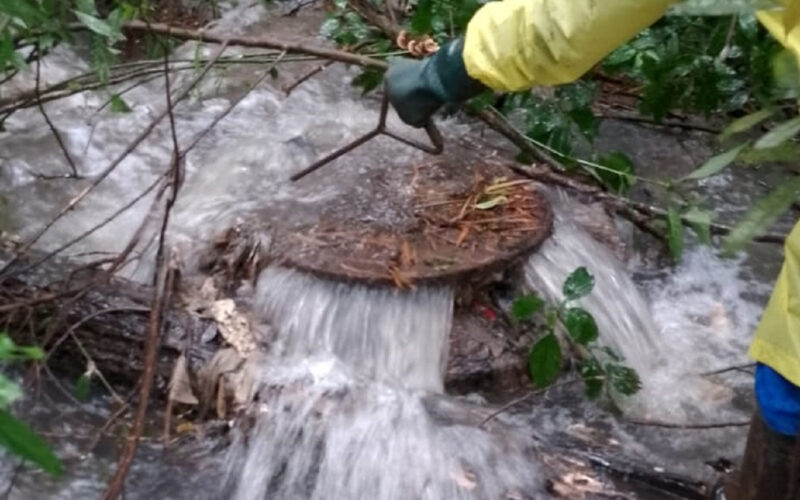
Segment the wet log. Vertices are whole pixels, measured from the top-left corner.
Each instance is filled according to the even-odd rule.
[[[57,260],[2,280],[0,287],[0,318],[5,329],[19,343],[40,345],[47,353],[47,365],[58,374],[72,379],[85,372],[90,360],[107,379],[121,391],[128,390],[136,384],[142,369],[142,356],[150,303],[153,291],[151,286],[117,277],[108,280],[101,269],[85,269],[75,272],[80,266],[72,262]],[[523,354],[501,322],[488,319],[473,307],[457,307],[450,345],[450,353],[446,376],[446,386],[450,392],[467,393],[480,389],[504,392],[517,390],[526,384]],[[185,352],[190,371],[195,372],[209,360],[222,345],[215,321],[190,303],[197,294],[202,277],[184,281],[177,293],[178,299],[166,316],[157,366],[157,386],[159,394],[164,395],[176,358]],[[230,275],[217,282],[218,294],[232,296],[244,280],[242,275]],[[245,315],[249,315],[249,298],[236,298],[238,306]],[[248,253],[248,249],[239,245],[238,251]],[[226,260],[224,266],[239,265]],[[25,269],[25,261],[16,268]],[[36,262],[34,256],[27,262]]]

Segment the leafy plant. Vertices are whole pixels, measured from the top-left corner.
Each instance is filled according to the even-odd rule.
[[[612,349],[598,345],[599,334],[597,325],[592,314],[575,303],[579,300],[589,295],[594,287],[594,277],[582,266],[569,275],[562,287],[564,300],[556,305],[550,305],[534,294],[522,295],[512,303],[511,312],[513,320],[520,324],[530,324],[539,317],[543,319],[541,336],[532,346],[528,355],[528,368],[531,379],[537,387],[547,387],[557,379],[563,360],[562,343],[569,345],[578,357],[577,366],[588,397],[594,399],[610,388],[623,395],[632,395],[640,389],[641,383],[636,372],[623,364],[621,359]],[[555,327],[560,322],[565,334]]]
[[[39,437],[24,423],[15,418],[9,411],[11,404],[22,396],[22,391],[18,384],[14,382],[4,375],[0,373],[0,446],[23,459],[32,462],[51,475],[59,476],[63,473],[60,463],[48,445]],[[6,333],[0,333],[0,360],[5,362],[14,361],[31,361],[43,359],[43,352],[37,347],[17,346]]]

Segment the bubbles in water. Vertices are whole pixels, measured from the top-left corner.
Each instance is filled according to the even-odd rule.
[[[231,449],[231,479],[237,500],[284,499],[374,498],[383,500],[520,498],[540,488],[540,480],[525,452],[534,446],[529,436],[510,434],[501,438],[477,427],[449,420],[426,403],[432,391],[441,391],[445,352],[452,313],[453,293],[448,288],[427,288],[409,292],[329,283],[280,268],[269,268],[260,277],[258,295],[264,316],[276,326],[275,346],[260,375],[262,412],[255,416],[254,428]]]
[[[600,341],[614,349],[625,358],[626,362],[641,372],[647,370],[654,362],[660,349],[661,343],[647,303],[629,276],[628,270],[621,264],[610,250],[595,240],[572,223],[556,209],[553,234],[527,262],[524,268],[526,284],[542,293],[554,303],[563,300],[562,286],[569,274],[582,265],[594,276],[595,286],[591,294],[580,300],[580,304],[594,316],[600,332]]]

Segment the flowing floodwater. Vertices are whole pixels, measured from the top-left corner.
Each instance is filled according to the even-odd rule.
[[[506,436],[503,440],[473,426],[444,421],[427,407],[425,399],[442,390],[445,358],[453,305],[453,291],[448,288],[421,288],[410,292],[326,282],[284,269],[270,267],[260,276],[257,293],[258,307],[278,332],[259,376],[262,408],[250,433],[232,448],[230,465],[236,500],[284,499],[452,499],[527,498],[527,492],[541,491],[541,479],[526,455],[534,444],[525,434]]]
[[[666,434],[661,430],[628,427],[575,390],[558,399],[546,399],[497,417],[519,428],[501,435],[476,428],[486,412],[474,418],[455,419],[430,402],[442,396],[442,375],[453,308],[453,290],[423,287],[409,294],[326,282],[280,268],[266,268],[256,290],[259,317],[274,327],[265,343],[271,350],[257,371],[259,405],[246,432],[242,431],[231,448],[196,467],[167,465],[158,446],[145,443],[129,484],[128,498],[218,498],[259,499],[352,498],[398,499],[521,498],[541,488],[544,475],[533,458],[549,436],[603,428],[616,454],[696,476],[704,460],[723,456],[734,458],[741,452],[743,430],[717,430],[693,434]],[[752,261],[722,259],[708,249],[689,247],[681,264],[671,271],[641,264],[625,265],[572,221],[565,207],[574,202],[555,194],[556,226],[554,235],[521,269],[526,285],[557,301],[564,278],[577,267],[586,266],[596,278],[595,291],[581,302],[598,319],[601,341],[615,348],[642,375],[644,386],[639,396],[623,402],[627,414],[683,424],[746,418],[751,408],[750,377],[737,371],[710,377],[703,373],[746,361],[744,353],[776,269],[754,273]],[[282,70],[279,83],[260,85],[187,157],[186,178],[169,230],[173,244],[203,241],[237,221],[252,219],[253,214],[291,215],[299,221],[313,220],[320,206],[363,205],[363,214],[390,224],[395,216],[390,202],[364,196],[375,189],[375,171],[385,180],[423,156],[382,138],[315,182],[289,184],[289,174],[375,124],[377,106],[349,88],[354,71],[334,65],[287,96],[277,87],[303,71]],[[64,167],[63,157],[37,109],[16,112],[0,135],[2,201],[8,212],[0,224],[25,236],[31,235],[85,185],[84,181],[49,181],[36,178],[35,172],[54,174]],[[124,95],[133,112],[127,114],[93,113],[108,97],[102,93],[84,93],[46,106],[83,174],[98,174],[163,107],[163,83],[155,80]],[[85,454],[71,441],[105,424],[107,410],[93,408],[91,426],[74,410],[33,421],[61,436],[59,452],[69,463],[69,478],[57,483],[29,473],[15,479],[10,498],[94,498],[101,492],[114,458],[112,448]],[[168,164],[172,146],[165,123],[84,202],[46,234],[41,247],[52,249],[99,222],[150,184]],[[211,122],[252,77],[248,69],[217,74],[175,111],[180,141],[185,145]],[[147,196],[127,212],[71,249],[72,254],[118,251],[142,220],[151,200]],[[58,49],[43,64],[43,77],[49,84],[87,69],[87,65],[68,50]],[[232,11],[215,28],[257,34],[269,17],[259,5]],[[450,142],[470,129],[451,120],[443,127]],[[128,275],[146,280],[153,270],[146,257]],[[14,464],[6,461],[0,473],[5,483],[16,477]],[[187,43],[178,54],[190,58],[197,48]],[[609,132],[605,137],[630,139],[635,134]],[[20,87],[30,87],[32,76],[20,75]],[[225,461],[227,481],[214,477]],[[178,87],[191,77],[176,77]]]

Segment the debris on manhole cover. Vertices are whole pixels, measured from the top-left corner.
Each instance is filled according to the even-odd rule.
[[[498,269],[533,251],[549,236],[552,226],[552,214],[549,204],[531,180],[517,176],[500,164],[454,165],[439,161],[409,170],[405,185],[397,189],[393,195],[402,199],[407,219],[390,225],[328,214],[315,225],[287,230],[277,238],[276,248],[279,258],[285,265],[329,279],[411,288],[418,284],[453,281],[469,278],[472,274]]]

